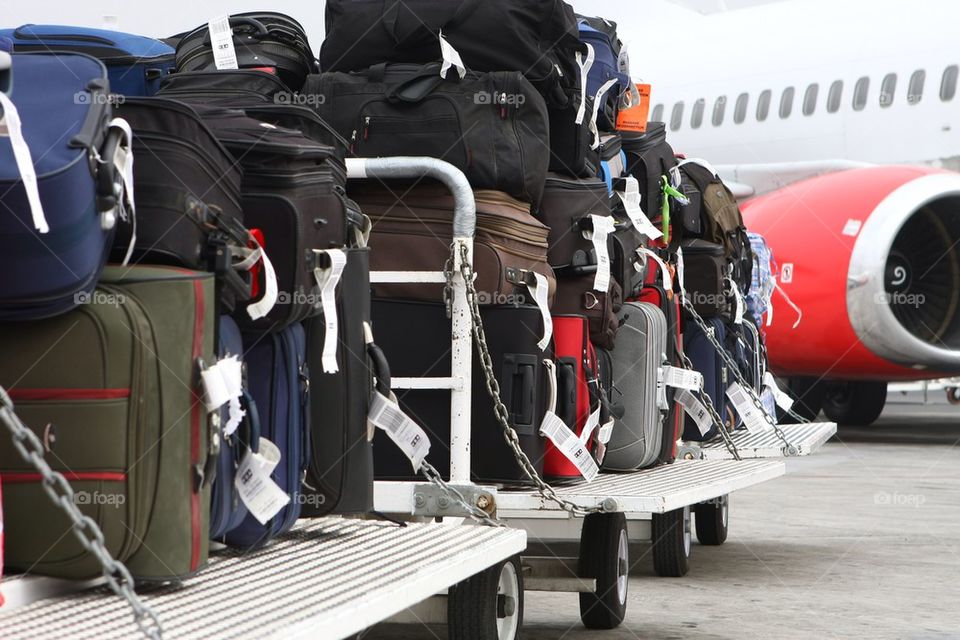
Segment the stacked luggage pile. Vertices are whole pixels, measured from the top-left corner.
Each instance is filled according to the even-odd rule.
[[[299,23],[279,13],[258,12],[218,20],[164,42],[107,31],[30,25],[0,32],[0,41],[12,42],[12,65],[0,70],[0,100],[10,144],[0,142],[0,248],[6,259],[0,274],[0,383],[35,436],[21,439],[73,486],[80,510],[102,529],[107,549],[141,582],[178,580],[203,567],[210,539],[243,550],[261,547],[305,516],[370,513],[374,480],[416,477],[407,456],[366,421],[374,394],[390,397],[390,372],[407,377],[447,375],[451,366],[448,298],[443,285],[370,284],[370,271],[439,270],[451,256],[453,197],[433,181],[347,181],[347,157],[430,156],[459,167],[473,187],[477,211],[473,284],[501,397],[523,450],[538,474],[551,480],[592,479],[600,471],[633,471],[674,461],[679,440],[726,438],[747,418],[728,390],[736,378],[750,381],[745,395],[771,397],[759,322],[766,280],[754,276],[751,245],[734,198],[706,162],[676,158],[660,122],[639,131],[617,130],[619,112],[635,106],[638,95],[615,23],[576,15],[562,0],[398,3],[386,14],[378,3],[329,0],[319,64]],[[43,495],[47,481],[14,447],[0,447],[8,567],[70,578],[96,575],[100,565],[68,531],[73,522]],[[528,483],[531,479],[507,445],[477,357],[473,370],[472,473],[477,483]],[[441,471],[449,467],[450,407],[442,394],[422,389],[397,392],[396,401],[430,436],[430,462]]]

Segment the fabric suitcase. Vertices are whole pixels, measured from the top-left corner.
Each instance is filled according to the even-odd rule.
[[[132,266],[107,268],[90,301],[69,314],[30,323],[7,324],[0,329],[0,384],[9,389],[19,416],[49,448],[48,462],[73,484],[80,509],[101,527],[108,552],[126,565],[135,579],[144,582],[181,579],[198,571],[206,563],[212,473],[216,460],[216,428],[203,409],[198,366],[213,361],[215,313],[212,275],[173,268]],[[58,577],[85,578],[100,575],[100,565],[70,532],[71,522],[47,497],[32,466],[22,460],[12,447],[1,447],[0,472],[3,478],[7,566]]]
[[[627,155],[627,172],[638,180],[641,199],[641,207],[652,221],[661,217],[663,198],[662,178],[668,175],[677,162],[672,148],[667,141],[665,124],[661,122],[650,122],[645,133],[620,132],[622,148]]]
[[[237,106],[283,104],[287,96],[292,95],[289,88],[275,75],[268,72],[255,69],[237,69],[233,70],[178,72],[167,77],[161,81],[157,95],[165,98],[214,106]]]
[[[710,342],[700,325],[692,321],[686,321],[684,331],[684,350],[695,370],[703,374],[705,394],[711,399],[714,409],[726,422],[728,418],[726,410],[726,390],[729,383],[726,365],[714,346]],[[695,421],[686,415],[683,436],[684,440],[693,441],[702,441],[712,439],[719,434],[717,426],[713,424],[706,434],[701,433]],[[708,330],[712,332],[713,336],[722,346],[726,341],[726,327],[723,320],[719,318],[706,319]]]
[[[388,0],[331,0],[326,3],[325,22],[326,36],[319,55],[322,71],[358,71],[383,62],[427,63],[440,59],[439,32],[458,53],[466,68],[481,72],[502,71],[520,71],[550,103],[563,107],[570,98],[570,91],[578,92],[579,72],[573,56],[581,49],[575,15],[571,7],[561,0],[462,0],[455,2],[437,2],[433,0],[409,0],[400,4]]]
[[[4,269],[0,269],[0,320],[43,318],[68,311],[93,291],[109,250],[118,211],[113,187],[121,179],[113,163],[120,140],[120,130],[109,131],[111,108],[107,100],[108,87],[104,65],[88,56],[77,54],[13,53],[11,69],[0,69],[0,88],[19,114],[20,128],[36,178],[37,199],[31,198],[23,180],[12,142],[17,138],[13,112],[5,114],[0,143],[0,239],[0,251],[5,257]],[[27,172],[31,169],[20,155]]]
[[[85,54],[101,60],[106,67],[110,92],[127,96],[149,96],[155,94],[162,79],[172,72],[174,67],[174,49],[162,41],[147,37],[110,30],[86,28],[74,26],[26,24],[14,29],[0,29],[0,38],[9,38],[12,42],[12,50],[16,52],[69,52]]]
[[[645,267],[645,262],[638,251],[647,244],[644,237],[637,229],[629,217],[619,195],[611,198],[612,207],[611,211],[615,221],[615,227],[613,233],[609,235],[610,243],[610,261],[612,274],[623,290],[623,299],[629,299],[635,297],[643,286],[646,272]]]
[[[723,246],[699,239],[690,239],[682,242],[685,278],[684,283],[687,297],[697,312],[704,318],[711,318],[725,314],[729,308],[727,294],[728,261],[724,254]]]
[[[535,306],[500,306],[483,308],[482,318],[502,398],[510,413],[510,422],[518,434],[521,447],[540,473],[544,457],[544,440],[538,433],[549,399],[549,382],[543,360],[552,358],[552,347],[543,352],[537,345],[543,333],[543,320],[540,312]],[[391,365],[392,373],[399,376],[441,376],[450,374],[450,323],[442,304],[375,299],[373,303],[373,321],[378,341]],[[529,482],[503,438],[503,431],[495,416],[492,401],[487,392],[480,359],[474,356],[472,377],[471,444],[471,478],[477,482]],[[432,443],[428,460],[446,478],[449,472],[450,422],[450,393],[445,390],[397,390],[396,395],[404,411],[425,429]],[[378,479],[402,480],[415,478],[410,462],[383,433],[377,432],[374,441],[375,472]]]
[[[566,107],[551,107],[548,111],[550,152],[549,171],[577,178],[589,178],[597,176],[601,167],[599,148],[594,146],[595,138],[586,121],[578,124],[576,120],[581,99],[585,100],[586,105],[584,111],[588,114],[592,113],[593,101],[589,96],[585,98],[571,97]]]
[[[309,372],[306,359],[306,339],[303,326],[297,322],[277,333],[244,335],[250,392],[257,406],[260,421],[261,439],[269,440],[280,450],[281,458],[271,475],[272,479],[291,499],[276,515],[261,524],[250,512],[239,525],[228,532],[223,538],[228,545],[248,549],[260,547],[278,535],[289,530],[298,518],[304,501],[301,484],[309,460],[310,442]]]
[[[232,32],[237,63],[240,68],[268,69],[275,74],[294,92],[302,87],[305,77],[318,69],[305,33],[299,22],[284,14],[272,12],[250,12],[229,16],[229,26]],[[208,23],[184,35],[179,41],[176,48],[176,64],[179,72],[186,72],[217,69],[215,62]]]
[[[438,158],[451,163],[464,172],[474,188],[500,190],[531,203],[539,203],[549,162],[547,112],[542,99],[519,72],[501,71],[487,73],[467,72],[465,78],[441,78],[439,62],[424,65],[383,64],[355,73],[326,73],[309,77],[302,91],[305,97],[314,99],[318,113],[343,136],[349,139],[352,153],[360,157],[404,156],[412,154]]]
[[[340,283],[336,291],[336,311],[338,319],[338,339],[336,345],[337,373],[324,373],[322,358],[326,335],[327,318],[318,315],[307,322],[308,360],[311,372],[311,458],[305,483],[308,495],[303,515],[310,516],[369,512],[373,507],[373,457],[367,421],[373,385],[374,371],[363,326],[371,324],[369,268],[369,249],[350,249]]]
[[[620,339],[613,354],[614,387],[619,390],[622,415],[617,418],[607,449],[603,467],[605,470],[630,471],[655,465],[659,460],[664,438],[666,410],[658,404],[658,372],[665,362],[668,336],[666,319],[660,308],[649,303],[626,302],[620,316],[623,322]]]
[[[616,26],[613,24],[613,36],[608,27],[599,30],[595,25],[597,19],[589,20],[581,16],[577,16],[578,20],[579,35],[581,42],[592,47],[594,54],[594,59],[588,71],[587,93],[601,102],[601,106],[597,109],[599,117],[596,123],[601,130],[613,130],[616,126],[620,96],[631,88],[632,82],[629,73],[621,69],[620,53],[622,45],[616,37]]]
[[[581,179],[570,178],[560,174],[551,173],[546,180],[543,199],[534,215],[549,228],[548,247],[548,260],[559,276],[572,276],[596,272],[597,258],[593,244],[586,236],[592,228],[589,216],[594,215],[608,218],[611,214],[610,201],[605,185],[597,177]]]
[[[607,349],[613,349],[619,328],[619,320],[617,316],[623,304],[622,290],[614,278],[610,278],[608,291],[604,293],[594,289],[595,282],[593,274],[569,278],[558,279],[556,298],[552,307],[554,314],[569,315],[582,315],[588,320],[589,338],[594,345]]]
[[[500,192],[479,190],[474,192],[477,210],[477,220],[474,244],[473,267],[477,277],[475,284],[480,304],[491,305],[534,302],[523,272],[538,273],[546,279],[548,286],[548,303],[553,300],[556,283],[553,271],[547,260],[549,229],[530,215],[530,206]],[[403,190],[399,200],[392,189],[365,184],[350,191],[365,214],[371,218],[373,228],[369,242],[371,249],[371,269],[375,271],[434,271],[445,264],[450,255],[454,201],[447,188],[433,184],[426,184]],[[443,299],[443,285],[378,284],[373,287],[374,296],[438,301]]]

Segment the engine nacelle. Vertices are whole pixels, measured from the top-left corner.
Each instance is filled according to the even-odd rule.
[[[960,174],[921,167],[879,166],[839,172],[806,180],[742,203],[747,227],[766,236],[778,264],[780,285],[802,311],[802,322],[792,329],[796,316],[776,292],[773,301],[776,311],[772,325],[765,328],[771,366],[777,374],[814,376],[835,379],[916,380],[960,373]]]

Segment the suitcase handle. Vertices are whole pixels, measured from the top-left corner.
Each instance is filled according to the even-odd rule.
[[[255,30],[253,37],[259,40],[269,37],[270,33],[266,26],[261,22],[251,17],[239,16],[229,16],[229,24],[232,31],[238,27],[247,26],[252,26]],[[202,43],[204,47],[210,46],[211,42],[209,28],[203,27],[206,31],[204,38]]]
[[[576,364],[574,358],[560,358],[557,362],[557,389],[558,397],[556,413],[565,424],[572,429],[576,430],[577,410],[577,391]]]
[[[530,427],[534,424],[536,404],[536,369],[540,364],[539,358],[533,356],[518,354],[506,354],[503,358],[503,366],[502,385],[504,401],[510,409],[512,423],[517,427]]]

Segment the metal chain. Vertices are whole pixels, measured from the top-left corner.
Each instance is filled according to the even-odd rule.
[[[764,419],[773,430],[776,435],[785,445],[787,455],[796,455],[798,451],[797,447],[788,441],[784,433],[776,423],[776,419],[769,415],[764,407],[760,398],[753,388],[753,385],[746,380],[741,373],[738,366],[727,351],[726,347],[720,344],[704,320],[684,295],[683,306],[690,316],[700,327],[708,340],[724,361],[736,380],[747,394],[751,401],[760,412]]]
[[[95,557],[99,563],[107,585],[115,594],[124,599],[133,611],[134,621],[145,636],[154,640],[161,640],[163,631],[159,618],[136,594],[133,589],[134,581],[127,568],[120,562],[113,558],[105,546],[103,533],[95,521],[82,513],[76,505],[73,489],[62,474],[51,469],[43,457],[44,449],[41,441],[30,429],[26,427],[13,410],[13,403],[4,389],[0,386],[0,421],[6,425],[12,437],[14,447],[23,459],[32,465],[41,475],[43,488],[52,501],[64,511],[72,523],[72,530],[83,548]]]
[[[468,514],[471,519],[482,524],[494,527],[506,527],[505,523],[492,517],[485,511],[475,505],[471,505],[457,488],[444,481],[440,473],[430,464],[424,460],[421,464],[421,472],[430,482],[439,488],[464,509]]]
[[[459,261],[459,270],[465,284],[467,302],[470,310],[474,340],[480,358],[488,393],[493,401],[495,416],[502,429],[503,437],[525,474],[535,485],[539,494],[544,498],[555,503],[570,514],[583,516],[604,511],[602,507],[584,507],[560,497],[556,492],[539,474],[519,443],[519,436],[509,423],[509,411],[500,397],[500,389],[487,343],[474,282],[474,275],[470,261],[468,248],[465,244],[454,242],[452,246],[452,255],[445,268],[447,276],[447,287],[452,288],[452,265],[456,262],[458,243],[460,248]]]
[[[738,448],[734,442],[724,423],[722,418],[713,407],[713,403],[702,387],[692,390],[693,393],[704,406],[718,430],[724,442],[725,446],[735,460],[742,460]],[[684,368],[695,372],[692,362],[682,349],[677,348],[678,353]]]

